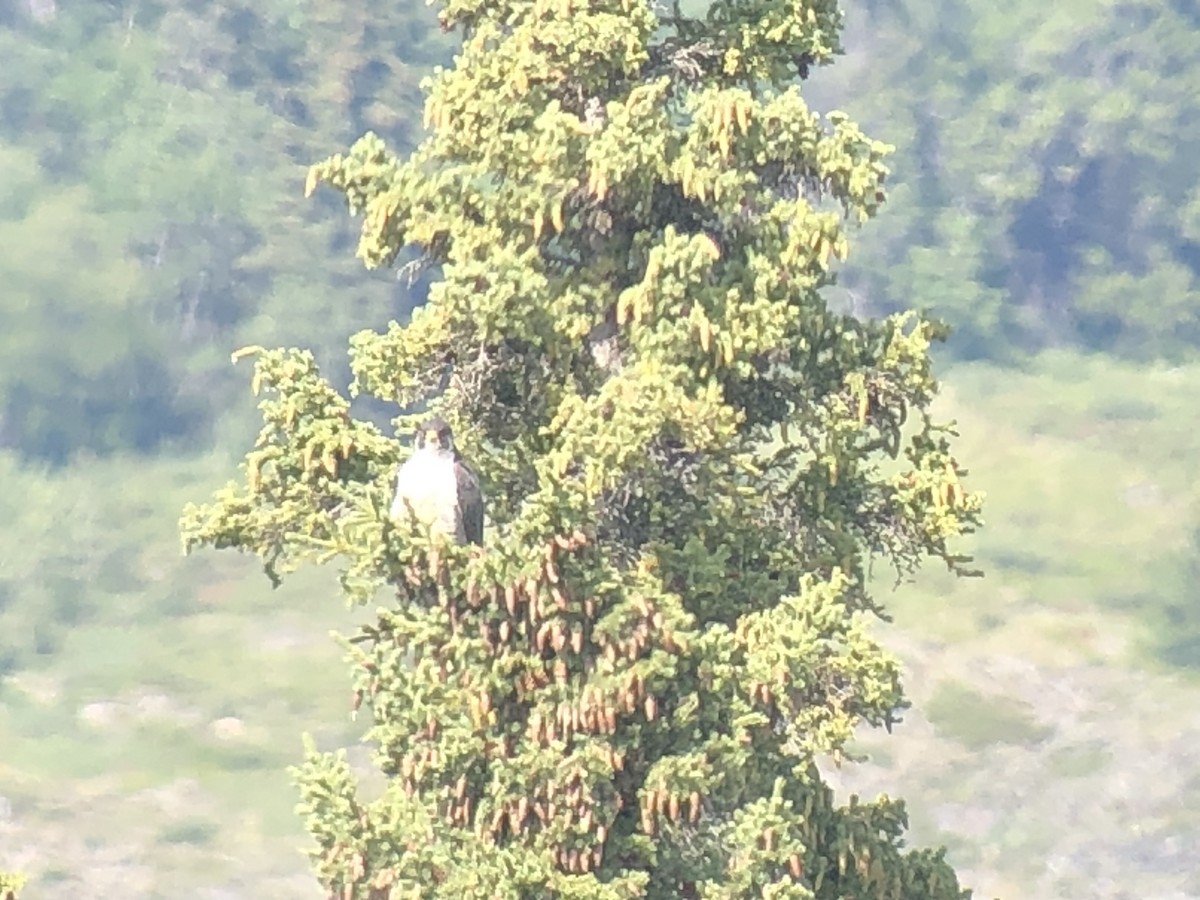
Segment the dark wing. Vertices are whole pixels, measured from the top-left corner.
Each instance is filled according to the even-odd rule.
[[[484,514],[485,502],[481,486],[478,477],[460,460],[456,460],[455,470],[458,492],[459,511],[462,519],[464,535],[467,542],[478,545],[483,545]]]

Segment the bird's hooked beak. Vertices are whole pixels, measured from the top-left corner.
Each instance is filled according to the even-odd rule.
[[[436,446],[440,446],[440,436],[438,431],[433,429],[425,431],[424,439],[425,445]]]

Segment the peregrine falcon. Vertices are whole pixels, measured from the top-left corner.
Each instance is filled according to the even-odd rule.
[[[451,535],[458,544],[470,543],[479,545],[483,543],[484,498],[478,478],[462,461],[455,450],[450,427],[442,418],[434,417],[423,422],[416,432],[414,453],[399,468],[396,479],[396,492],[390,511],[391,518],[407,520],[409,513],[436,532]]]

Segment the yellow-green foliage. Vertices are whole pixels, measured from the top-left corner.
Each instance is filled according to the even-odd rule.
[[[18,892],[26,880],[21,876],[8,873],[0,872],[0,900],[17,900]]]
[[[818,754],[840,755],[859,723],[889,724],[905,705],[897,663],[867,633],[880,608],[865,590],[867,562],[878,557],[906,574],[931,555],[964,572],[949,542],[979,524],[980,497],[963,489],[947,426],[933,422],[929,349],[942,327],[912,314],[869,323],[831,312],[820,293],[848,248],[844,222],[867,220],[884,200],[885,148],[839,113],[817,116],[788,82],[834,53],[840,16],[833,0],[716,3],[705,20],[671,17],[629,0],[448,3],[441,17],[466,35],[457,63],[428,82],[427,141],[402,161],[373,134],[311,170],[307,190],[329,183],[364,217],[359,252],[368,265],[390,264],[410,244],[443,275],[410,323],[352,339],[353,389],[402,404],[405,433],[421,407],[444,414],[488,490],[490,522],[484,549],[450,547],[384,517],[388,471],[401,452],[372,427],[356,421],[304,352],[253,350],[266,427],[247,459],[245,481],[184,514],[185,543],[256,551],[275,578],[307,557],[342,560],[346,596],[365,605],[386,595],[375,621],[346,642],[358,705],[371,710],[369,736],[389,785],[379,799],[364,800],[344,757],[311,750],[298,774],[318,878],[333,896],[659,898],[962,897],[955,875],[937,853],[903,851],[904,804],[885,798],[838,807],[815,765]]]

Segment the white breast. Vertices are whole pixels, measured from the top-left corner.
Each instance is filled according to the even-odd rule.
[[[390,513],[392,517],[404,521],[408,519],[408,508],[423,523],[435,531],[451,535],[458,539],[462,519],[458,513],[458,490],[453,455],[418,451],[403,465],[397,475],[395,496]]]

